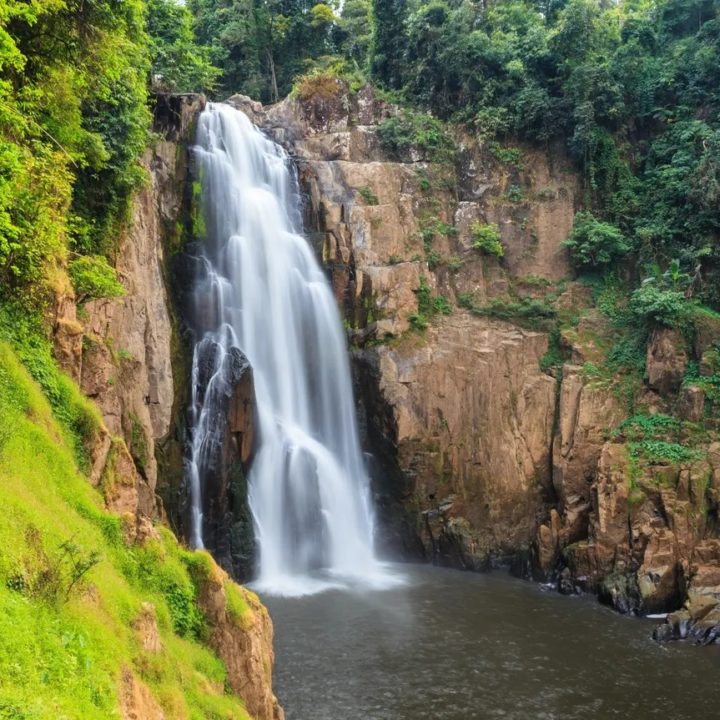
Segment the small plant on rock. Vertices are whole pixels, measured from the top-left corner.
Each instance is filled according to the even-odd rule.
[[[115,269],[111,267],[104,256],[82,256],[71,262],[68,269],[77,298],[77,303],[81,304],[93,299],[119,297],[125,295],[125,290],[118,280]]]
[[[616,258],[628,252],[630,248],[622,232],[613,225],[597,220],[591,212],[579,212],[575,217],[573,229],[568,238],[563,244],[569,251],[572,262],[579,269],[594,269],[606,266]]]
[[[471,232],[472,242],[473,248],[484,254],[494,256],[500,258],[504,256],[504,249],[500,240],[500,232],[497,224],[487,224],[477,221],[472,225]]]
[[[367,185],[362,187],[357,190],[367,205],[374,206],[378,206],[379,202],[378,198]]]

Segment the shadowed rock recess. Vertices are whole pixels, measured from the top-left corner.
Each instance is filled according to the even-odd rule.
[[[487,147],[451,128],[453,150],[442,157],[418,143],[398,149],[383,137],[384,122],[400,112],[366,87],[355,94],[339,79],[333,93],[297,95],[267,109],[241,95],[229,100],[287,148],[298,164],[307,233],[328,271],[350,338],[360,423],[373,474],[379,545],[392,555],[476,571],[507,562],[517,574],[552,583],[563,592],[591,591],[621,612],[644,614],[682,610],[656,632],[659,638],[689,636],[706,643],[717,636],[714,609],[720,597],[720,541],[717,522],[720,464],[716,408],[699,383],[688,381],[689,362],[699,367],[700,379],[717,371],[718,322],[712,318],[696,318],[693,343],[671,330],[656,330],[648,339],[644,375],[623,377],[604,370],[616,332],[607,316],[597,309],[592,288],[573,279],[564,245],[581,202],[580,180],[560,148]],[[660,455],[636,431],[655,415],[669,427],[654,436],[664,447],[692,447],[674,458]],[[483,251],[482,237],[491,227],[502,252]]]

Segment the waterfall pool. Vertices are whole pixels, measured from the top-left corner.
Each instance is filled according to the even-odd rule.
[[[301,598],[262,597],[274,619],[276,656],[275,691],[290,720],[463,720],[504,718],[510,720],[603,720],[617,717],[626,720],[709,720],[720,715],[720,647],[701,648],[679,643],[660,646],[650,638],[654,621],[620,616],[588,596],[564,597],[498,571],[491,574],[473,574],[418,565],[393,566],[393,572],[406,581],[388,590],[330,590]]]

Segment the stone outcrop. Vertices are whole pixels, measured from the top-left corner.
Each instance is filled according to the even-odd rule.
[[[550,488],[550,447],[555,399],[555,380],[539,371],[539,361],[547,349],[547,336],[457,312],[427,329],[427,342],[417,347],[412,337],[398,344],[361,353],[358,362],[373,367],[374,379],[367,371],[364,376],[369,382],[359,391],[367,423],[386,432],[385,444],[394,447],[397,466],[405,477],[412,478],[411,497],[421,521],[418,530],[427,556],[449,565],[440,546],[467,545],[457,551],[475,558],[472,563],[481,563],[490,553],[511,553],[532,540]],[[367,397],[375,392],[390,411],[388,419],[377,416],[378,402]],[[456,520],[463,518],[468,532],[458,534]]]
[[[165,714],[152,695],[149,688],[134,675],[130,668],[126,667],[121,671],[120,685],[118,694],[120,715],[123,720],[165,720]]]
[[[274,659],[272,647],[273,627],[268,612],[253,593],[233,583],[224,571],[208,558],[208,563],[195,577],[198,587],[198,601],[209,625],[209,643],[224,662],[227,669],[229,683],[235,693],[242,698],[249,713],[256,720],[283,720],[284,714],[272,692],[272,666]]]
[[[557,568],[562,548],[588,537],[590,512],[593,500],[593,483],[596,477],[598,464],[605,442],[605,434],[623,419],[624,414],[617,399],[603,387],[586,380],[581,367],[567,363],[562,367],[562,382],[558,392],[557,422],[552,444],[552,482],[557,500],[557,511],[552,510],[548,523],[539,525],[537,539],[537,564],[534,573],[542,578],[550,577]]]
[[[678,390],[681,384],[687,364],[688,359],[683,338],[680,332],[672,329],[663,328],[654,331],[648,343],[646,366],[648,385],[662,396],[666,396]]]
[[[255,447],[255,396],[252,370],[246,357],[238,348],[232,348],[223,371],[228,391],[218,398],[217,413],[209,420],[211,433],[219,440],[206,448],[207,454],[203,498],[203,542],[220,564],[239,581],[251,579],[255,558],[254,532],[247,497],[247,476]],[[215,354],[219,350],[212,342],[204,341],[198,347],[198,396],[203,397],[215,367]]]

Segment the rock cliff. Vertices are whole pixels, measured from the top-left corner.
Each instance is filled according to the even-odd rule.
[[[688,362],[696,362],[707,377],[713,374],[719,331],[716,321],[696,322],[696,341],[689,346],[675,331],[659,329],[648,339],[645,377],[619,378],[604,370],[615,330],[596,306],[589,287],[574,281],[563,246],[581,202],[580,179],[558,148],[497,147],[454,130],[452,156],[437,158],[418,140],[399,150],[383,136],[389,118],[402,118],[402,112],[378,98],[367,87],[354,94],[339,80],[329,91],[291,98],[267,109],[239,95],[230,100],[280,141],[296,159],[300,184],[306,198],[306,230],[327,267],[351,340],[359,412],[366,447],[371,455],[383,546],[406,557],[425,557],[455,567],[478,570],[507,559],[518,573],[555,582],[562,591],[591,590],[621,611],[646,613],[673,610],[695,593],[718,600],[717,565],[715,406],[708,406],[702,386],[686,382]],[[689,455],[652,457],[652,446],[633,435],[632,417],[673,417],[671,429],[646,436],[662,443],[696,447]],[[501,251],[488,251],[487,236],[499,242]]]
[[[486,144],[453,128],[449,152],[439,153],[416,136],[401,147],[387,140],[387,126],[402,119],[401,110],[375,97],[368,86],[355,94],[339,81],[328,93],[293,97],[268,109],[240,95],[229,99],[289,150],[297,165],[308,236],[327,267],[350,341],[360,424],[372,471],[381,547],[392,555],[478,571],[508,561],[518,574],[553,583],[563,592],[592,591],[622,612],[648,613],[674,610],[693,597],[712,607],[719,600],[717,408],[706,379],[717,375],[720,326],[714,317],[696,318],[692,343],[671,329],[656,328],[644,351],[645,375],[609,372],[606,362],[617,333],[588,286],[573,279],[564,247],[582,191],[572,164],[558,149]],[[153,170],[153,186],[136,206],[134,227],[117,267],[131,278],[125,299],[91,303],[81,324],[66,301],[56,323],[58,356],[102,407],[109,430],[95,474],[102,483],[106,465],[131,482],[107,482],[106,498],[120,510],[153,515],[160,457],[162,491],[172,521],[183,530],[182,475],[183,412],[189,368],[181,363],[174,317],[165,301],[163,247],[146,244],[158,227],[171,238],[188,192],[186,155],[163,142],[146,161]],[[207,543],[225,571],[246,578],[253,564],[253,545],[244,478],[253,448],[252,372],[239,359],[237,384],[227,406],[223,451],[205,509]],[[188,273],[192,271],[192,244],[172,261],[173,293],[182,318]],[[698,618],[697,601],[690,622],[683,615],[666,635],[687,634]],[[114,391],[114,373],[121,373],[130,393]],[[176,358],[175,386],[168,358]],[[226,636],[222,647],[238,644]]]

